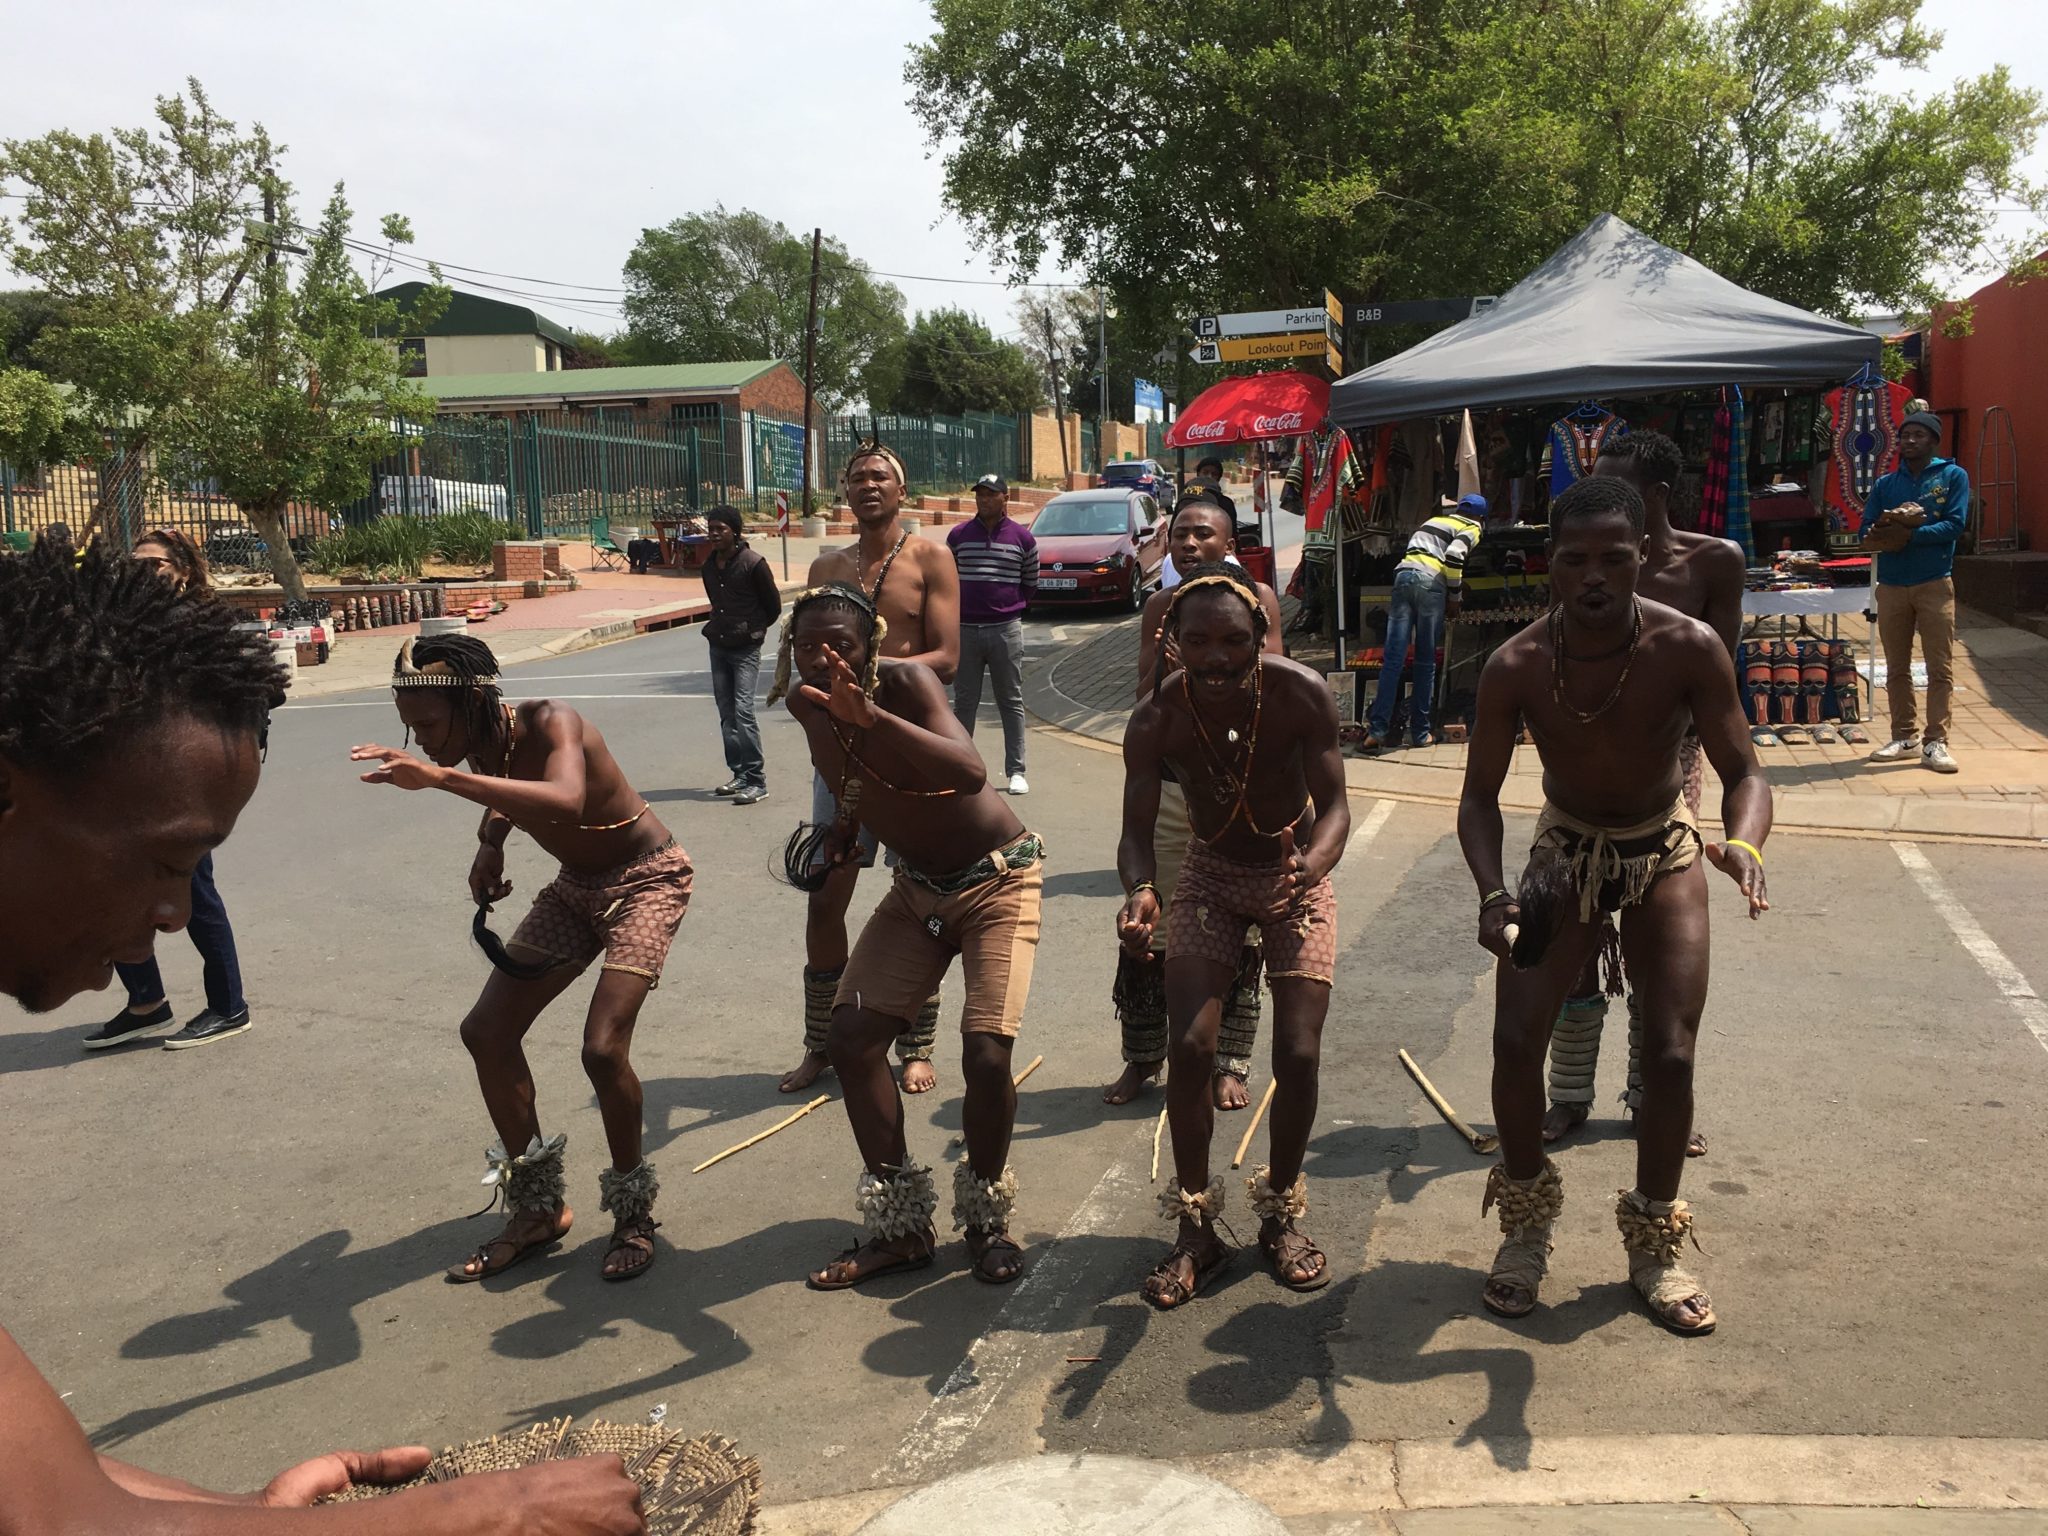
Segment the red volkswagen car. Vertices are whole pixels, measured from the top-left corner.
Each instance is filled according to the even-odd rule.
[[[1030,525],[1038,547],[1039,571],[1034,604],[1076,603],[1121,604],[1136,612],[1157,584],[1167,552],[1167,523],[1153,497],[1137,492],[1108,487],[1064,493],[1047,502]]]

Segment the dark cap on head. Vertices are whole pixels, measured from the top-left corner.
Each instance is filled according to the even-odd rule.
[[[1915,426],[1925,429],[1939,442],[1943,435],[1943,426],[1938,416],[1929,411],[1918,411],[1906,416],[1901,424],[1901,428]]]
[[[740,532],[742,527],[741,514],[733,506],[721,504],[710,509],[705,515],[707,523],[719,523],[729,526],[736,533]]]
[[[973,490],[977,493],[991,489],[1007,498],[1008,491],[1007,482],[1002,475],[994,473],[982,475],[974,484]]]

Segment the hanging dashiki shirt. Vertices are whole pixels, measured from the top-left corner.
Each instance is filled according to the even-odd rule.
[[[1323,531],[1332,509],[1348,499],[1360,481],[1347,433],[1336,429],[1302,438],[1299,453],[1286,475],[1286,483],[1301,495],[1306,533]]]
[[[1551,495],[1555,496],[1580,479],[1591,474],[1604,445],[1627,434],[1630,424],[1610,411],[1598,407],[1583,414],[1574,412],[1554,422],[1549,429],[1551,452]]]
[[[1832,444],[1827,471],[1824,497],[1830,533],[1853,533],[1860,527],[1865,501],[1879,478],[1896,466],[1898,433],[1906,411],[1911,392],[1895,383],[1878,379],[1867,385],[1839,387],[1823,396],[1823,421]]]

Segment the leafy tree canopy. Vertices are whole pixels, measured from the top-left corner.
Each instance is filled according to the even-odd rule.
[[[402,330],[399,306],[376,298],[355,265],[350,208],[337,186],[316,229],[298,225],[278,164],[282,151],[258,124],[245,133],[219,114],[195,79],[181,95],[158,98],[154,126],[85,136],[66,130],[0,144],[0,176],[28,189],[18,218],[0,222],[0,255],[61,308],[36,339],[36,354],[53,375],[74,385],[74,412],[95,425],[121,428],[123,465],[103,485],[140,476],[212,477],[264,535],[279,581],[293,598],[304,597],[304,582],[286,541],[282,513],[289,502],[336,508],[368,491],[372,463],[399,443],[402,421],[431,413],[430,397],[400,376],[389,336]],[[407,320],[429,324],[448,294],[436,277]],[[386,251],[413,237],[404,219],[390,215],[380,224]]]
[[[1501,292],[1599,212],[1612,211],[1745,286],[1822,313],[1925,307],[1945,273],[1996,258],[1995,206],[2043,201],[2019,171],[2044,117],[2038,95],[2015,87],[2004,67],[1930,92],[1891,96],[1872,89],[1880,65],[1926,68],[1940,43],[1902,0],[1329,0],[933,0],[937,30],[907,66],[914,104],[945,161],[948,204],[1022,273],[1051,256],[1106,280],[1126,318],[1161,340],[1191,313],[1312,300],[1326,287],[1372,299]]]
[[[971,411],[1019,414],[1035,410],[1047,399],[1048,380],[1029,352],[1014,341],[997,338],[977,316],[955,307],[919,314],[900,346],[900,379],[887,403],[874,402],[878,408],[909,414],[960,415]]]
[[[680,218],[661,228],[644,230],[625,264],[625,314],[634,351],[648,362],[733,361],[776,357],[801,370],[811,262],[810,241],[756,212],[718,208]],[[893,285],[875,278],[834,239],[822,242],[819,296],[819,330],[814,371],[816,396],[831,410],[874,393],[867,371],[877,356],[906,335],[903,296]]]

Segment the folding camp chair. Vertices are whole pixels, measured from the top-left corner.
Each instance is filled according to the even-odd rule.
[[[608,517],[600,515],[590,518],[589,535],[593,558],[591,568],[618,569],[625,558],[625,551],[614,542]]]

